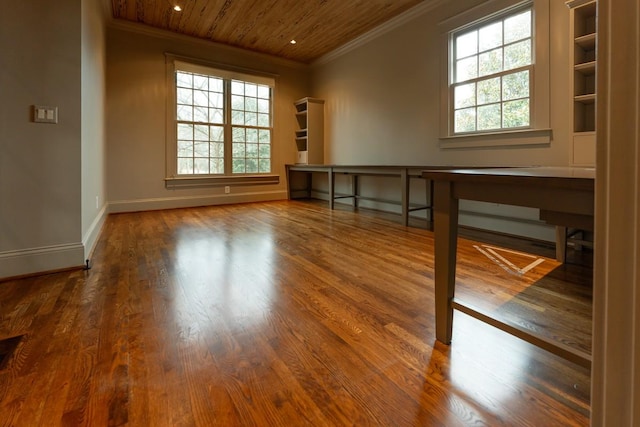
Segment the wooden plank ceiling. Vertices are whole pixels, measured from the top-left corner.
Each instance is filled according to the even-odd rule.
[[[341,46],[425,0],[111,0],[114,18],[143,24],[162,29],[305,63],[309,63]],[[173,9],[176,4],[183,10],[178,12]],[[298,42],[294,45],[290,43],[293,38]]]

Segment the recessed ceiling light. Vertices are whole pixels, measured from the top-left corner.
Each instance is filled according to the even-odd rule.
[[[173,9],[178,12],[182,11],[182,8],[178,5],[174,5]]]
[[[292,45],[297,43],[296,40],[292,39],[290,42],[291,45],[292,43]]]

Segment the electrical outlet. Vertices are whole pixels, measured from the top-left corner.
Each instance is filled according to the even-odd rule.
[[[96,204],[96,209],[100,208],[99,207],[99,196],[96,196],[95,200]]]
[[[225,194],[229,194],[230,192],[230,186],[225,186],[224,188]]]

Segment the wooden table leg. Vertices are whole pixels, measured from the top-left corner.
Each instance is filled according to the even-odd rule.
[[[329,207],[332,211],[334,209],[335,197],[335,185],[333,168],[329,168],[328,173],[329,198]]]
[[[434,186],[434,206],[433,210],[434,218],[435,286],[436,334],[437,339],[445,344],[451,344],[452,332],[453,312],[452,301],[454,297],[456,264],[457,237],[459,200],[453,197],[452,184],[446,181],[435,181]]]
[[[567,234],[567,227],[561,226],[556,226],[556,260],[563,263],[566,261]]]
[[[358,179],[358,175],[351,175],[351,183],[353,199],[353,204],[354,208],[358,208],[359,184]]]
[[[401,180],[401,200],[402,218],[402,222],[404,226],[408,226],[409,210],[409,190],[410,180],[408,176],[408,169],[403,169],[400,176]]]
[[[306,172],[305,175],[306,185],[305,189],[306,195],[307,198],[311,198],[313,185],[313,173],[311,172]]]

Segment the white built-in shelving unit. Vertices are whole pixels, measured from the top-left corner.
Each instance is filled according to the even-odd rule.
[[[296,130],[295,139],[297,147],[297,164],[323,164],[324,160],[324,100],[306,97],[295,102],[296,114],[298,129]]]
[[[596,138],[596,116],[595,112],[596,98],[596,77],[597,51],[596,47],[597,9],[595,0],[571,0],[565,2],[570,9],[570,20],[572,79],[571,92],[573,103],[572,164],[576,166],[595,166]]]

